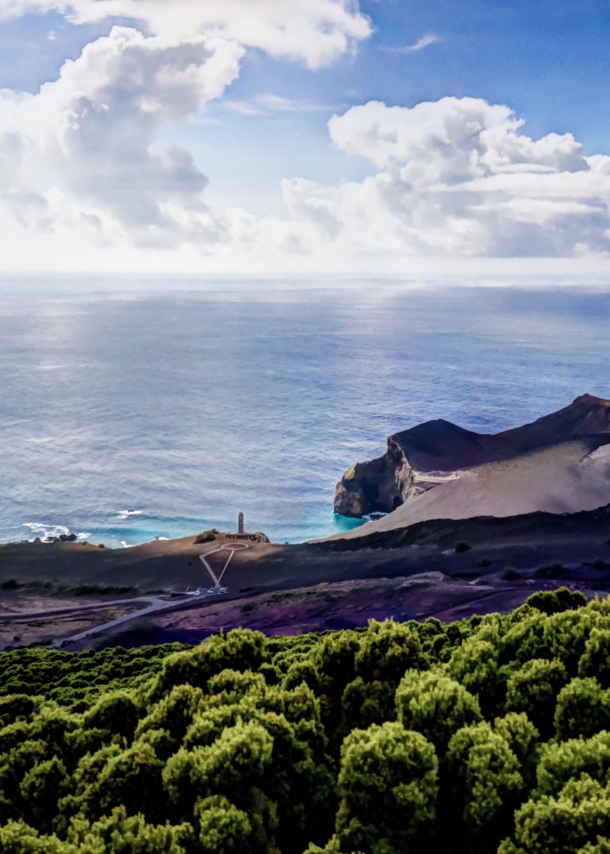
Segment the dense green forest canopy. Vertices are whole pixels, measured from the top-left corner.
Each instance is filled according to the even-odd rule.
[[[431,617],[422,623],[370,622],[368,629],[270,638],[244,629],[218,634],[197,646],[170,645],[131,650],[117,648],[78,653],[26,648],[0,653],[0,850],[5,854],[338,854],[567,854],[610,854],[610,599],[587,601],[582,594],[565,590],[536,594],[510,615],[489,614],[446,625]]]

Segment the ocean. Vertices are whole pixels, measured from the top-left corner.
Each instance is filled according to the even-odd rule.
[[[610,398],[610,292],[585,288],[415,287],[372,281],[350,288],[283,287],[280,282],[207,286],[206,290],[135,288],[127,281],[123,291],[104,291],[95,284],[65,293],[56,281],[50,289],[6,285],[0,291],[0,540],[4,542],[75,532],[81,540],[117,547],[134,545],[158,537],[189,536],[208,528],[235,530],[238,510],[244,511],[247,530],[263,531],[274,541],[291,542],[332,534],[359,523],[333,515],[334,486],[349,465],[384,453],[387,435],[429,419],[445,418],[471,430],[493,432],[519,425],[562,407],[584,392]]]

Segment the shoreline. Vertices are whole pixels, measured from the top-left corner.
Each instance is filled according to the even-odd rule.
[[[292,545],[252,542],[235,551],[235,540],[221,533],[207,543],[195,543],[196,537],[154,541],[130,548],[111,549],[75,542],[3,544],[0,548],[0,649],[27,645],[60,646],[73,637],[78,640],[62,647],[71,650],[110,644],[139,645],[173,637],[203,638],[216,630],[242,626],[272,633],[288,634],[367,625],[368,619],[420,620],[439,615],[450,621],[482,609],[504,611],[517,606],[534,592],[564,586],[583,590],[587,596],[606,595],[610,590],[610,506],[574,514],[533,513],[514,517],[432,521],[358,538]]]

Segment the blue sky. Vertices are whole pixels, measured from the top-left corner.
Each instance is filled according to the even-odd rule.
[[[610,153],[610,7],[604,2],[569,3],[565,2],[476,2],[382,0],[360,4],[360,8],[369,15],[376,32],[352,56],[344,57],[332,66],[312,73],[301,65],[277,61],[257,51],[244,58],[242,74],[227,93],[227,99],[247,101],[267,91],[286,98],[330,105],[328,110],[286,113],[262,112],[255,117],[228,115],[223,104],[211,105],[209,112],[225,126],[199,142],[201,150],[217,163],[225,186],[233,186],[232,167],[222,162],[227,146],[244,148],[244,167],[254,155],[259,165],[258,175],[247,178],[249,168],[243,170],[242,179],[254,182],[262,196],[271,190],[280,205],[279,180],[288,175],[301,175],[325,183],[359,178],[374,171],[369,161],[345,157],[330,142],[325,122],[336,111],[372,100],[410,107],[421,101],[436,100],[448,95],[480,97],[492,103],[508,104],[527,121],[524,130],[535,139],[551,132],[571,132],[583,145],[587,154]],[[412,45],[431,33],[440,40],[418,51],[404,53],[391,50]],[[197,134],[193,134],[191,145],[197,145]]]
[[[151,164],[159,190],[138,207],[162,210],[136,226],[125,199],[154,179],[144,170],[138,185],[130,183],[138,161],[128,121],[136,131],[149,107],[132,103],[126,75],[135,73],[132,60],[81,96],[100,106],[98,92],[113,92],[105,126],[96,126],[99,142],[94,154],[73,136],[69,145],[57,128],[74,109],[74,89],[36,99],[42,85],[57,80],[67,59],[91,81],[81,53],[93,44],[101,49],[114,25],[139,31],[151,41],[163,37],[177,51],[187,39],[218,35],[217,19],[202,22],[188,9],[214,7],[216,0],[184,0],[184,27],[168,35],[163,18],[155,17],[158,0],[75,0],[75,8],[50,0],[1,0],[0,5],[0,77],[8,102],[0,117],[6,135],[24,140],[20,149],[31,152],[15,166],[10,145],[6,170],[22,175],[19,186],[4,181],[5,221],[14,217],[18,248],[31,245],[42,262],[60,267],[69,233],[79,232],[77,255],[84,261],[99,250],[115,258],[115,269],[159,263],[145,260],[178,253],[193,272],[205,269],[210,257],[314,255],[344,257],[364,242],[350,218],[355,209],[369,212],[371,221],[363,225],[367,255],[494,257],[589,257],[601,264],[610,250],[607,194],[583,173],[597,168],[604,188],[610,171],[605,161],[582,159],[610,153],[610,60],[607,48],[610,14],[607,2],[450,2],[446,0],[362,0],[359,6],[343,0],[317,0],[310,30],[303,29],[303,49],[284,50],[276,35],[251,38],[238,23],[242,0],[223,0],[236,6],[236,17],[223,23],[221,35],[237,49],[228,51],[226,76],[215,92],[180,110],[158,109],[159,122],[136,142],[144,156],[162,157],[165,149],[185,152],[175,161]],[[508,138],[465,179],[442,165],[414,197],[412,174],[426,167],[425,144],[433,148],[449,125],[474,121]],[[254,18],[267,16],[266,6],[283,5],[269,25],[301,28],[304,4],[297,0],[246,1]],[[347,43],[319,57],[316,51],[337,7],[343,10]],[[526,160],[528,171],[553,173],[553,182],[530,193],[524,180],[509,179]],[[537,141],[549,134],[572,134],[579,151],[572,146],[567,167],[564,139],[525,154],[523,137]],[[371,134],[406,134],[408,139],[387,157],[366,143]],[[475,103],[446,103],[448,97],[509,106],[513,118],[487,113]],[[129,171],[119,162],[124,148],[115,142],[118,127],[132,149]],[[440,104],[431,119],[408,112],[422,102]],[[30,130],[37,109],[49,124],[47,137]],[[431,218],[440,181],[444,184],[443,218]],[[34,95],[30,108],[13,107],[17,91]],[[423,120],[432,143],[412,142]],[[123,85],[133,108],[128,117],[117,93]],[[481,157],[481,143],[460,139],[450,145],[471,147]],[[348,115],[331,138],[328,119]],[[103,193],[87,172],[102,169]],[[454,183],[459,180],[465,188],[457,211]],[[116,185],[122,201],[109,197],[108,184]],[[521,153],[505,155],[517,136]],[[374,243],[375,231],[394,235]],[[116,15],[100,17],[102,5]],[[303,178],[307,185],[281,184]],[[204,191],[198,173],[209,179]],[[365,106],[380,101],[384,110]],[[117,176],[108,177],[116,160]],[[36,212],[29,197],[37,194]]]

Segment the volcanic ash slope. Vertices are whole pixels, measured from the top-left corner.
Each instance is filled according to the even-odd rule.
[[[350,537],[408,526],[417,522],[440,518],[460,519],[486,515],[502,517],[540,511],[558,513],[591,510],[610,503],[610,401],[584,395],[562,410],[523,427],[490,436],[468,432],[447,422],[429,422],[389,438],[388,451],[382,458],[352,467],[337,486],[335,509],[348,515],[363,515],[368,512],[394,510],[382,518],[339,536]]]

